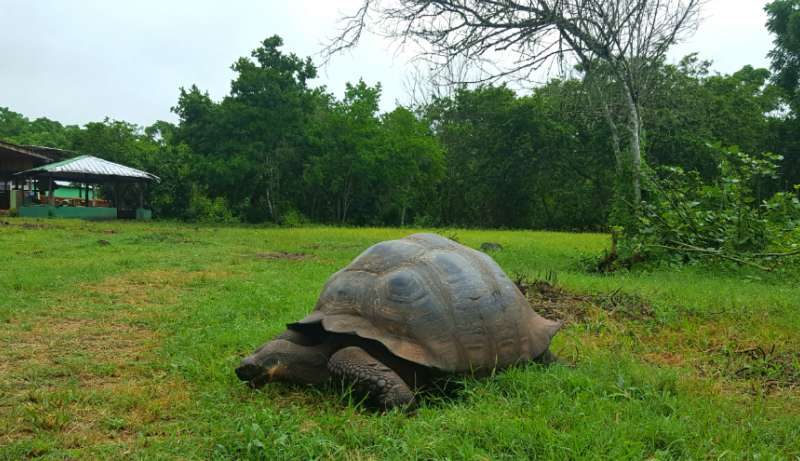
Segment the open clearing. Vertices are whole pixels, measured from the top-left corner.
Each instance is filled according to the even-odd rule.
[[[0,459],[121,459],[456,459],[742,459],[792,459],[800,457],[800,290],[796,278],[778,274],[686,268],[597,276],[582,272],[580,257],[599,254],[608,242],[606,235],[535,232],[440,231],[474,248],[487,241],[504,246],[492,255],[512,277],[519,276],[538,312],[567,321],[553,345],[563,364],[545,368],[535,365],[516,368],[482,380],[465,379],[455,396],[425,398],[417,416],[375,413],[355,406],[334,391],[272,385],[256,392],[240,384],[232,372],[241,357],[311,309],[324,281],[369,245],[415,232],[407,229],[380,229],[211,227],[168,223],[38,221],[3,218],[0,229]]]

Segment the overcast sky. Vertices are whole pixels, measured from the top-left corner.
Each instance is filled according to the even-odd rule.
[[[31,118],[43,116],[66,123],[81,124],[107,117],[148,125],[158,119],[176,121],[169,109],[176,103],[179,87],[196,84],[217,99],[227,94],[233,74],[228,68],[236,58],[247,55],[265,38],[276,33],[284,38],[286,51],[316,58],[324,41],[335,33],[340,12],[352,12],[360,0],[226,0],[130,0],[126,2],[103,0],[0,0],[0,107],[6,106]],[[697,35],[673,49],[671,61],[696,50],[702,58],[714,60],[713,70],[729,74],[747,64],[768,67],[766,56],[772,41],[764,26],[763,0],[709,0]],[[341,96],[346,81],[381,82],[384,89],[383,110],[390,109],[397,102],[408,102],[405,81],[408,69],[407,59],[389,42],[371,37],[350,53],[337,56],[315,82]]]

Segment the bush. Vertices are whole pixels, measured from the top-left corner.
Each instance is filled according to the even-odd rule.
[[[294,208],[291,208],[282,215],[281,220],[281,224],[288,227],[299,227],[304,225],[310,223],[310,222],[304,215]]]
[[[770,270],[779,258],[800,254],[798,231],[800,227],[800,187],[795,187],[794,192],[781,192],[766,200],[758,200],[758,186],[771,179],[777,179],[777,168],[782,157],[772,154],[752,156],[733,149],[717,149],[719,154],[719,178],[712,182],[704,182],[696,171],[687,172],[679,167],[663,167],[646,175],[643,185],[648,199],[640,204],[635,231],[621,230],[620,256],[642,260],[668,260],[672,262],[685,263],[707,258],[723,259]]]
[[[223,197],[209,198],[203,190],[197,186],[193,186],[189,202],[189,206],[187,212],[187,219],[194,221],[212,223],[225,223],[234,222],[235,220]]]

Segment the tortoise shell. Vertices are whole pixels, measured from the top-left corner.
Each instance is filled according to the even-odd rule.
[[[551,338],[562,324],[545,319],[534,312],[524,296],[496,263],[487,255],[435,234],[415,234],[399,240],[385,241],[372,246],[328,280],[312,313],[288,328],[302,330],[312,324],[320,324],[326,332],[350,334],[380,342],[393,354],[414,363],[448,372],[464,372],[502,368],[515,363],[535,359],[548,349]]]

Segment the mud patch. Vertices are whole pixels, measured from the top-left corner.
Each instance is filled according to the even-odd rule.
[[[257,259],[280,260],[289,260],[296,261],[308,259],[314,257],[305,253],[296,253],[281,251],[275,252],[262,252],[251,255],[251,257]]]
[[[519,289],[526,297],[536,311],[544,317],[553,320],[560,320],[566,323],[580,323],[586,321],[592,312],[600,310],[617,319],[640,321],[654,319],[653,309],[645,300],[638,296],[624,293],[619,289],[607,294],[579,294],[573,293],[557,285],[554,275],[550,274],[546,279],[530,279],[524,276],[516,276],[514,282]]]

